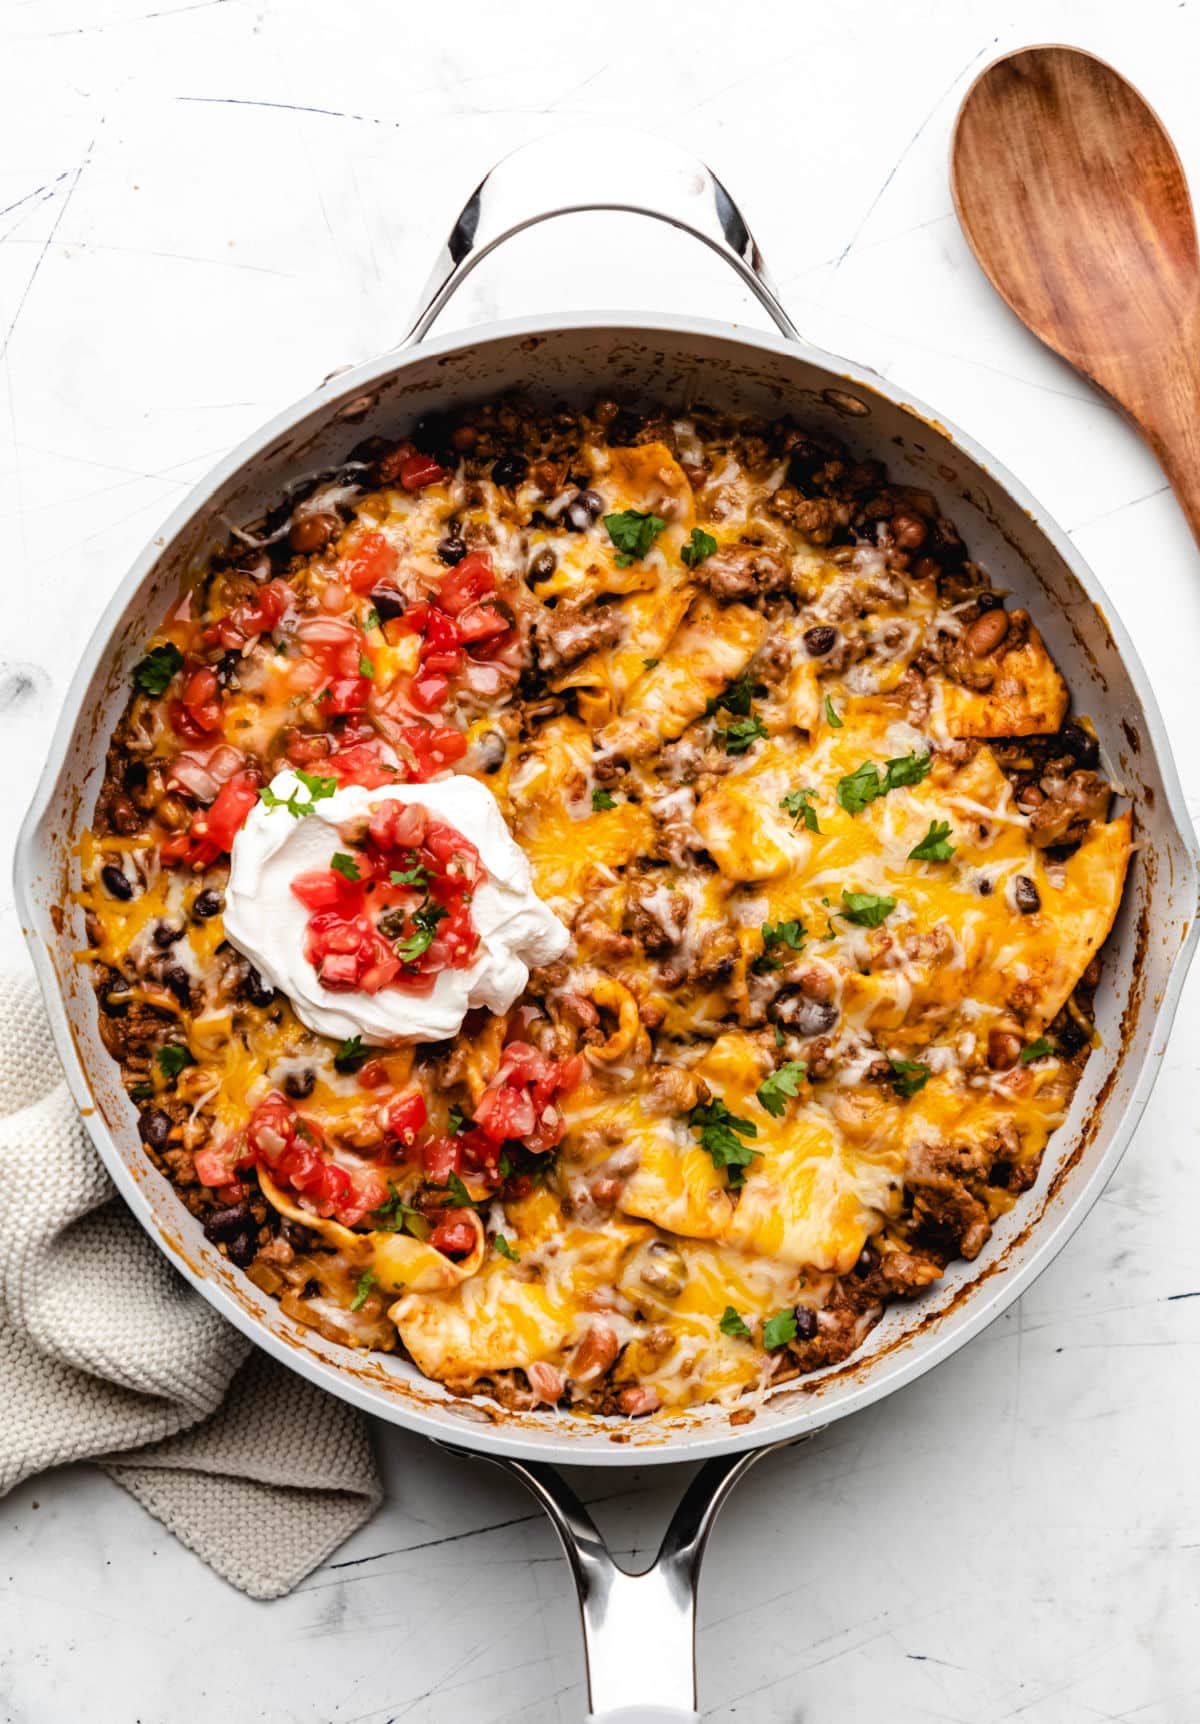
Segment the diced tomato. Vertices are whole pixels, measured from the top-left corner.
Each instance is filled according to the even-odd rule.
[[[428,1139],[422,1146],[422,1157],[427,1175],[431,1183],[445,1186],[451,1173],[458,1173],[460,1165],[460,1143],[456,1137],[438,1136]]]
[[[455,617],[485,595],[495,590],[495,580],[490,553],[485,551],[470,553],[438,580],[438,603],[445,612]]]
[[[415,453],[415,445],[406,439],[397,445],[379,460],[379,472],[381,480],[388,485],[397,479],[403,463]]]
[[[467,750],[466,734],[452,726],[419,724],[405,727],[400,732],[400,743],[413,757],[413,763],[410,767],[410,777],[422,781],[445,769],[464,756]]]
[[[469,644],[491,639],[507,633],[510,627],[509,621],[494,604],[471,604],[456,618],[460,641]]]
[[[305,872],[292,879],[290,886],[292,893],[308,908],[314,911],[331,909],[350,904],[357,906],[362,896],[361,884],[349,881],[338,870],[317,868]]]
[[[430,458],[419,454],[414,454],[403,461],[398,472],[401,486],[408,490],[415,490],[440,481],[446,477],[446,470]]]
[[[197,814],[193,822],[192,836],[208,839],[221,852],[230,852],[234,839],[259,799],[258,775],[254,771],[246,770],[238,774],[223,785],[216,798],[207,810]]]
[[[393,798],[379,803],[372,809],[369,826],[370,839],[384,851],[390,851],[416,847],[424,842],[428,823],[427,811],[421,805],[406,803]]]
[[[306,767],[318,760],[324,760],[329,757],[332,747],[329,737],[322,734],[312,734],[294,730],[288,734],[286,748],[287,758],[292,764]]]
[[[331,680],[327,690],[318,699],[322,710],[333,716],[354,712],[366,707],[371,685],[367,679],[360,677],[339,677]]]
[[[418,1132],[427,1122],[427,1112],[425,1099],[419,1090],[398,1099],[389,1107],[387,1119],[388,1133],[410,1147]]]
[[[511,1042],[505,1047],[497,1074],[474,1107],[477,1127],[497,1144],[509,1139],[520,1139],[535,1153],[543,1153],[559,1143],[566,1124],[553,1098],[562,1091],[575,1087],[582,1075],[583,1063],[579,1055],[560,1062],[549,1058],[527,1043]]]
[[[534,1130],[535,1118],[532,1098],[527,1089],[502,1084],[485,1090],[475,1108],[476,1125],[497,1145],[508,1139],[522,1139]]]
[[[200,1184],[211,1187],[221,1187],[234,1182],[237,1176],[235,1170],[238,1152],[236,1142],[219,1147],[207,1147],[196,1151],[193,1158],[196,1177]]]
[[[448,678],[443,674],[420,675],[413,679],[409,692],[413,705],[424,711],[436,710],[444,704],[449,691]]]
[[[359,785],[369,790],[400,782],[404,775],[403,770],[383,759],[381,742],[375,741],[359,743],[339,749],[328,757],[326,770],[338,778],[339,783]]]
[[[423,843],[448,877],[468,889],[478,881],[483,872],[478,850],[460,831],[442,822],[430,822],[424,835]]]
[[[182,704],[193,723],[203,732],[211,732],[221,728],[222,710],[216,673],[209,667],[205,666],[193,671],[184,686]]]
[[[429,1242],[434,1249],[453,1257],[461,1257],[469,1255],[476,1245],[477,1233],[470,1220],[471,1211],[460,1209],[450,1209],[445,1211],[430,1235]]]
[[[382,1087],[388,1080],[387,1069],[382,1060],[372,1059],[362,1066],[357,1076],[358,1086],[369,1091]]]
[[[321,960],[318,977],[324,987],[336,990],[353,990],[358,987],[362,970],[356,953],[327,952]]]
[[[460,673],[465,663],[465,653],[459,648],[429,650],[422,654],[421,661],[422,673],[448,677]]]
[[[381,532],[373,531],[365,534],[354,545],[350,554],[340,565],[341,576],[357,594],[367,593],[375,586],[391,578],[399,567],[399,557],[395,548]]]

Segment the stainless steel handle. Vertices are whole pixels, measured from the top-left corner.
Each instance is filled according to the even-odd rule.
[[[695,1631],[697,1586],[704,1549],[716,1516],[736,1484],[770,1447],[706,1461],[691,1481],[667,1529],[653,1564],[642,1573],[632,1574],[614,1560],[585,1506],[555,1468],[541,1462],[524,1462],[493,1455],[475,1455],[503,1467],[521,1481],[546,1510],[554,1524],[575,1579],[583,1627],[589,1690],[590,1724],[692,1724],[696,1719]]]
[[[504,240],[551,217],[569,213],[615,211],[643,214],[685,230],[723,257],[742,279],[788,339],[799,340],[798,331],[781,304],[749,227],[724,185],[702,161],[664,139],[625,130],[591,129],[546,135],[511,152],[484,177],[460,213],[418,301],[412,323],[399,346],[419,341],[475,266]]]

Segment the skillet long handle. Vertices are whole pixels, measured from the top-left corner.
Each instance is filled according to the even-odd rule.
[[[779,300],[749,226],[723,184],[702,161],[664,139],[622,129],[588,129],[544,136],[514,150],[487,173],[459,214],[418,301],[413,320],[399,346],[419,341],[475,266],[504,240],[553,216],[579,212],[620,211],[647,215],[685,230],[724,258],[743,280],[786,337],[799,341],[799,333]]]
[[[705,1546],[717,1514],[740,1479],[769,1447],[706,1461],[692,1479],[672,1519],[653,1564],[642,1573],[632,1574],[615,1562],[582,1501],[553,1466],[488,1454],[474,1456],[495,1463],[517,1477],[545,1508],[555,1526],[575,1580],[583,1626],[590,1702],[589,1724],[695,1724],[699,1717],[696,1707],[695,1642],[697,1585]]]

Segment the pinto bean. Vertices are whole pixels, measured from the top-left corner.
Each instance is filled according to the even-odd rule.
[[[987,610],[969,626],[965,634],[965,643],[969,652],[976,658],[989,656],[997,650],[1008,635],[1009,629],[1009,619],[1004,609]]]
[[[657,1409],[660,1403],[658,1390],[651,1385],[639,1385],[622,1390],[617,1398],[622,1411],[628,1416],[633,1417],[645,1415]]]
[[[911,513],[905,512],[893,516],[891,525],[894,541],[898,549],[905,551],[916,550],[924,544],[927,536],[927,527],[920,517]]]
[[[583,1339],[576,1348],[571,1367],[571,1377],[577,1384],[584,1386],[599,1378],[610,1368],[619,1350],[617,1334],[607,1322],[597,1321],[592,1323]]]
[[[1009,1070],[1017,1064],[1022,1048],[1022,1038],[1017,1032],[1001,1028],[992,1028],[988,1035],[988,1051],[987,1055],[989,1067],[996,1071]]]
[[[526,1367],[526,1374],[532,1391],[538,1401],[553,1405],[562,1397],[565,1389],[565,1382],[562,1372],[550,1365],[536,1360]]]
[[[299,515],[292,523],[288,536],[289,547],[299,554],[310,554],[323,548],[341,528],[341,518],[331,511],[317,511]]]
[[[115,831],[123,835],[131,835],[141,831],[142,819],[129,796],[119,792],[111,797],[108,808],[109,821]]]

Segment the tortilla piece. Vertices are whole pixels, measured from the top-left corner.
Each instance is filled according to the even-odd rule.
[[[1068,690],[1036,628],[1030,625],[1026,642],[1018,648],[995,657],[995,680],[987,691],[972,690],[947,680],[942,683],[942,718],[946,734],[953,738],[983,738],[1051,734],[1060,729],[1069,705]],[[1027,619],[1027,613],[1016,611],[1013,618]]]

